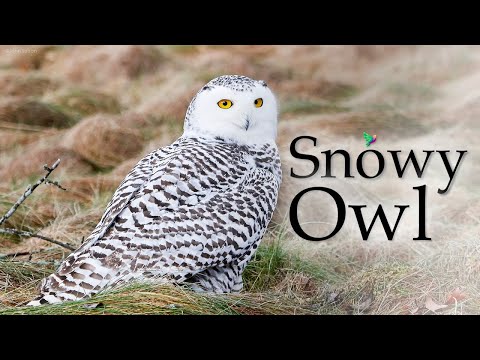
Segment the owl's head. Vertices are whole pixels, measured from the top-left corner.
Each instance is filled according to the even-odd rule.
[[[190,104],[185,119],[184,131],[185,136],[210,136],[230,139],[245,144],[259,144],[275,141],[277,130],[277,118],[278,114],[275,96],[264,81],[258,81],[244,76],[234,75],[225,75],[212,80],[199,91]]]

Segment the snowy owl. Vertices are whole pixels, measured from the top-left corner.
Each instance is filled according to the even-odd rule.
[[[244,76],[231,75],[214,78],[198,92],[187,109],[182,136],[170,145],[152,152],[139,161],[118,187],[98,224],[83,244],[66,258],[56,271],[42,281],[39,296],[27,305],[36,305],[83,299],[119,284],[136,281],[152,281],[190,284],[194,290],[219,293],[238,292],[243,288],[242,273],[255,252],[267,228],[276,205],[281,178],[280,158],[275,141],[277,129],[277,105],[275,97],[264,81],[257,81]]]

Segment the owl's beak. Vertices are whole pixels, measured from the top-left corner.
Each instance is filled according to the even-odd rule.
[[[250,126],[250,118],[248,115],[245,120],[245,130],[247,131]]]

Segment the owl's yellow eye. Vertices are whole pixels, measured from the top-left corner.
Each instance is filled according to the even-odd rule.
[[[225,99],[221,99],[217,104],[220,108],[225,109],[229,109],[233,104],[231,100]]]
[[[261,98],[259,98],[255,100],[254,103],[254,104],[257,108],[262,107],[263,103],[263,99]]]

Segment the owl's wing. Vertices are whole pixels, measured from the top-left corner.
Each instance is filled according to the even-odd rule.
[[[188,279],[210,268],[231,265],[232,268],[242,269],[255,251],[273,214],[280,184],[279,167],[270,168],[270,164],[280,164],[276,148],[257,153],[255,159],[242,152],[236,152],[223,145],[214,148],[193,144],[184,144],[179,152],[174,149],[157,161],[153,157],[155,153],[140,162],[122,184],[130,190],[122,192],[118,190],[90,241],[68,256],[56,272],[50,276],[42,283],[40,300],[51,302],[68,299],[78,299],[119,282],[151,276],[167,277],[180,282]]]
[[[102,254],[104,263],[115,263],[118,257],[118,248],[122,254],[128,253],[128,268],[133,271],[142,270],[157,276],[168,276],[177,281],[184,280],[208,268],[230,264],[241,265],[250,259],[257,246],[257,242],[263,235],[272,216],[276,203],[279,185],[278,180],[271,172],[263,169],[253,169],[246,177],[241,187],[215,188],[195,194],[193,190],[188,190],[187,183],[179,181],[169,186],[164,184],[161,191],[150,192],[149,187],[154,184],[144,187],[119,215],[106,235],[91,248],[91,254]],[[167,182],[168,174],[159,178],[155,183],[159,184]],[[109,243],[116,244],[117,251],[106,251]],[[171,203],[164,203],[166,197]],[[188,183],[195,183],[194,178]]]
[[[117,216],[138,193],[141,188],[148,182],[153,172],[155,162],[160,161],[170,153],[172,145],[167,147],[153,151],[140,160],[127,175],[116,190],[105,211],[101,219],[95,228],[86,240],[84,244],[86,246],[94,242],[104,235],[105,233],[112,224]]]
[[[78,299],[99,291],[107,287],[130,280],[152,277],[165,278],[178,282],[191,279],[209,269],[225,267],[234,270],[222,272],[222,277],[200,279],[203,287],[213,290],[231,289],[233,285],[239,287],[238,276],[255,251],[266,230],[275,208],[279,185],[279,179],[269,171],[264,169],[256,169],[251,171],[241,186],[236,188],[217,189],[195,204],[184,204],[172,209],[161,205],[151,206],[158,200],[144,187],[137,195],[118,215],[103,236],[89,246],[83,247],[68,256],[56,272],[45,279],[40,290],[41,294],[33,304]]]

